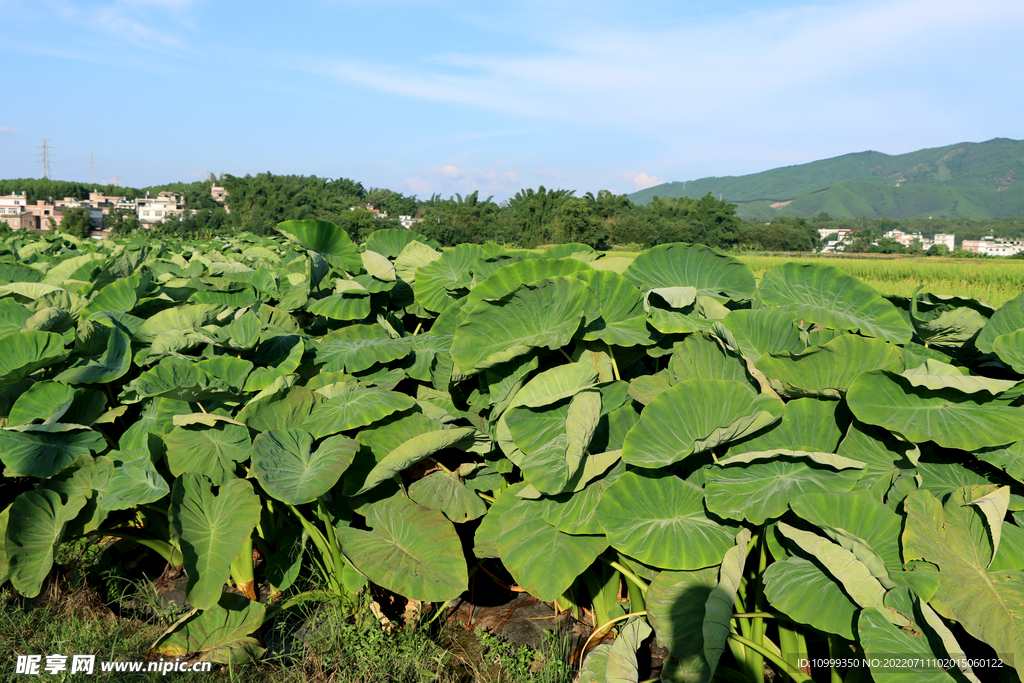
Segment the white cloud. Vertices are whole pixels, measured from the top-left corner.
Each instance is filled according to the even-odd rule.
[[[0,126],[0,135],[15,135],[21,132],[18,130],[9,128],[4,126]]]
[[[619,172],[614,175],[623,178],[634,185],[636,191],[648,188],[661,183],[656,176],[651,176],[643,172]]]

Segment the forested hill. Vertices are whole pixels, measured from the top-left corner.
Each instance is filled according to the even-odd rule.
[[[982,220],[999,217],[1024,215],[1024,141],[997,138],[983,143],[963,143],[898,155],[868,151],[742,176],[704,178],[692,181],[662,184],[628,195],[635,204],[647,204],[654,196],[699,198],[708,192],[738,206],[737,215],[749,218],[770,218],[776,215],[810,217],[825,212],[833,218],[859,217],[918,218],[937,217]]]

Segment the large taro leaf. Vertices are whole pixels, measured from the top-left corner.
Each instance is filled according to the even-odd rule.
[[[993,349],[1002,361],[1008,365],[1016,372],[1020,374],[1024,374],[1024,328],[1015,332],[997,337],[993,343]]]
[[[668,369],[674,384],[693,379],[733,380],[747,384],[751,384],[751,379],[748,375],[745,362],[734,352],[727,350],[714,341],[701,334],[693,334],[688,336],[676,346],[671,356]]]
[[[719,572],[717,566],[693,571],[662,571],[654,578],[645,597],[647,612],[660,644],[668,649],[677,662],[674,679],[688,683],[706,683],[712,679],[711,668],[705,657],[704,633],[707,603],[717,588]]]
[[[62,538],[66,525],[76,517],[87,501],[86,496],[76,496],[64,503],[59,492],[43,489],[21,493],[9,507],[5,548],[8,565],[9,579],[16,590],[27,597],[36,597],[39,593],[45,578],[51,569],[56,549]]]
[[[876,607],[883,610],[886,588],[872,573],[870,568],[856,557],[853,552],[818,535],[781,522],[777,525],[779,531],[797,551],[825,569],[829,576],[840,584],[847,595],[856,603],[862,607]],[[887,610],[887,617],[891,622],[901,626],[909,625],[906,616]]]
[[[914,445],[904,441],[900,441],[884,430],[855,420],[851,424],[846,436],[836,450],[839,455],[865,463],[867,467],[861,483],[861,488],[869,489],[874,497],[881,502],[892,503],[891,507],[905,496],[905,492],[892,502],[890,487],[896,482],[906,480],[913,484],[912,488],[916,488],[914,467],[920,456],[920,450]]]
[[[503,416],[517,449],[508,457],[522,469],[525,479],[543,493],[556,494],[562,492],[566,484],[578,471],[601,418],[601,393],[595,390],[584,390],[554,406],[539,408],[520,406],[509,409]]]
[[[902,371],[903,361],[899,348],[877,339],[844,334],[821,346],[814,346],[797,355],[786,351],[761,357],[754,365],[767,377],[773,389],[787,397],[815,396],[833,398],[841,398],[855,379],[862,373],[877,370]]]
[[[565,534],[544,520],[541,505],[535,501],[522,500],[501,516],[496,543],[502,562],[516,581],[532,595],[544,601],[557,600],[597,558],[608,546],[608,540],[602,535],[586,536]]]
[[[229,664],[238,664],[257,660],[264,650],[256,639],[250,636],[262,626],[266,607],[239,594],[224,593],[216,604],[207,609],[190,615],[176,623],[154,643],[153,652],[171,657],[182,657],[199,653],[199,661],[208,661]]]
[[[604,530],[596,514],[597,507],[604,493],[613,482],[626,471],[624,465],[620,461],[598,479],[588,482],[581,490],[541,499],[542,515],[546,521],[564,533],[579,535],[603,534]]]
[[[391,261],[384,255],[371,250],[366,250],[360,253],[362,260],[363,266],[367,273],[376,279],[387,282],[394,282],[397,278],[395,268]]]
[[[229,479],[215,494],[209,480],[201,475],[187,473],[176,479],[172,491],[169,518],[172,536],[179,546],[183,556],[185,570],[188,576],[187,597],[191,604],[201,609],[208,609],[214,606],[220,598],[224,583],[229,576],[231,563],[243,547],[244,542],[260,520],[261,501],[248,481],[240,479]]]
[[[98,359],[83,359],[55,377],[58,381],[75,384],[105,384],[121,378],[127,373],[131,363],[131,348],[129,336],[117,328],[110,328],[106,349]]]
[[[361,261],[358,251],[345,230],[331,223],[317,220],[290,220],[278,224],[276,229],[289,239],[306,249],[319,254],[333,265],[343,268],[351,272],[358,272],[361,267]]]
[[[889,372],[880,371],[862,374],[854,381],[847,395],[849,407],[858,420],[897,432],[913,442],[933,441],[941,446],[971,451],[981,448],[1001,445],[1024,439],[1024,411],[992,401],[988,393],[966,394],[955,389],[934,390],[913,386],[907,378]]]
[[[975,337],[988,322],[992,312],[989,308],[970,299],[963,299],[959,297],[944,297],[916,292],[911,301],[910,321],[921,341],[929,346],[950,347],[958,347]]]
[[[712,675],[715,671],[726,646],[731,629],[730,625],[733,618],[734,605],[741,582],[750,538],[750,530],[743,529],[736,535],[736,544],[726,552],[719,570],[718,583],[709,595],[705,608],[705,617],[703,625],[703,655]]]
[[[8,335],[0,339],[0,389],[15,384],[40,368],[53,366],[67,355],[64,349],[64,340],[61,335],[50,332],[35,331]]]
[[[415,406],[415,400],[405,394],[376,388],[357,388],[333,398],[317,406],[303,424],[303,428],[307,430],[316,438],[365,426],[377,421],[397,411],[407,410]]]
[[[170,489],[166,482],[157,471],[149,457],[144,456],[118,464],[111,472],[106,489],[100,493],[97,503],[99,507],[108,510],[123,510],[157,501],[169,493]]]
[[[858,607],[843,591],[841,587],[822,569],[810,560],[799,557],[791,557],[782,561],[775,561],[764,571],[765,595],[772,606],[795,621],[812,626],[822,631],[839,635],[849,640],[854,640],[853,626]]]
[[[797,325],[798,317],[796,313],[778,308],[758,308],[731,311],[716,328],[732,347],[751,360],[755,360],[766,354],[787,351],[797,354],[806,349],[807,345],[801,338],[800,331]]]
[[[643,619],[633,618],[626,624],[612,643],[602,643],[589,651],[581,669],[578,680],[584,683],[637,683],[640,679],[640,669],[636,654],[642,643],[652,632],[651,628]]]
[[[502,530],[500,522],[503,515],[517,505],[520,501],[519,495],[526,485],[522,482],[510,486],[503,491],[498,491],[494,501],[487,510],[475,532],[473,542],[473,554],[479,558],[499,558],[499,551],[497,545],[497,538]]]
[[[598,319],[589,323],[584,329],[583,340],[588,341],[600,340],[611,346],[629,347],[638,345],[647,346],[654,343],[660,335],[648,327],[643,304],[643,296],[639,289],[622,275],[609,271],[599,271],[591,269],[578,272],[574,275],[588,284],[599,300],[601,314]]]
[[[79,456],[89,453],[97,453],[107,448],[107,443],[100,433],[76,424],[51,423],[38,425],[26,425],[0,430],[0,460],[6,467],[4,475],[8,477],[25,476],[44,478],[53,476],[75,461]]]
[[[820,400],[812,398],[800,398],[789,401],[785,406],[785,412],[780,422],[748,438],[730,445],[728,453],[730,456],[747,453],[787,448],[802,451],[825,453],[835,452],[847,425],[837,423],[837,409],[841,404],[835,401]]]
[[[472,491],[462,482],[457,474],[438,471],[430,474],[417,481],[409,487],[409,495],[412,500],[424,507],[441,511],[444,516],[454,523],[463,523],[483,516],[487,510],[483,500]]]
[[[836,455],[779,449],[760,453],[747,453],[720,460],[716,465],[705,471],[705,500],[709,511],[726,519],[743,520],[759,525],[770,519],[779,517],[787,511],[789,502],[798,496],[815,493],[840,493],[852,490],[863,475],[864,464]]]
[[[917,633],[910,633],[893,625],[886,617],[884,612],[878,606],[861,610],[857,620],[858,641],[863,649],[870,667],[872,680],[878,683],[950,683],[956,679],[943,668],[930,663],[946,658],[945,654],[935,653],[930,646],[927,638],[923,638]],[[887,666],[886,661],[892,659],[897,652],[899,659],[907,663],[897,666]]]
[[[403,281],[411,284],[415,282],[417,270],[428,265],[442,256],[441,252],[422,242],[415,241],[406,245],[398,255],[394,262],[397,277]]]
[[[411,244],[416,243],[436,249],[440,249],[441,245],[434,240],[414,231],[406,229],[387,228],[375,230],[367,239],[365,243],[366,250],[373,251],[393,259],[397,257]]]
[[[206,475],[217,487],[233,478],[236,463],[245,461],[249,456],[251,445],[248,429],[240,424],[222,421],[209,425],[177,426],[163,438],[167,449],[166,458],[171,472],[175,477],[187,473]]]
[[[468,574],[461,543],[452,524],[438,511],[423,507],[404,497],[394,496],[366,506],[366,524],[371,531],[348,528],[338,529],[337,534],[342,551],[358,571],[376,584],[410,599],[442,602],[459,596],[468,587]]]
[[[587,264],[571,259],[560,259],[540,258],[511,263],[500,268],[470,290],[464,306],[467,311],[483,300],[497,300],[516,290],[523,285],[547,278],[591,272],[592,270]]]
[[[362,486],[354,495],[360,495],[386,481],[402,471],[426,457],[443,449],[451,447],[467,449],[473,445],[478,432],[473,427],[457,427],[431,431],[414,436],[392,450],[374,466],[367,476]]]
[[[337,294],[333,294],[311,302],[307,306],[307,310],[312,314],[322,316],[331,320],[346,321],[365,319],[370,313],[371,307],[371,300],[368,292],[364,289],[360,291],[348,291]]]
[[[717,252],[703,245],[676,243],[657,246],[640,254],[625,271],[624,276],[645,291],[652,289],[678,287],[695,287],[698,294],[719,299],[744,300],[754,298],[756,283],[752,273],[746,265],[737,259]]]
[[[472,277],[470,273],[470,267],[475,261],[483,256],[483,250],[479,245],[469,244],[461,244],[452,249],[445,250],[440,258],[416,270],[414,288],[416,302],[426,310],[436,314],[441,313],[459,299],[466,295],[472,286]]]
[[[822,264],[804,265],[796,263],[786,263],[773,268],[766,273],[759,289],[763,301],[769,305],[781,307],[796,314],[802,319],[836,330],[851,330],[897,344],[909,342],[913,334],[913,330],[894,306],[866,284],[832,266]]]
[[[358,372],[368,369],[378,363],[386,363],[406,357],[413,351],[406,338],[390,338],[380,325],[350,325],[327,335],[320,342],[316,350],[316,362],[325,364],[321,371],[330,372]]]
[[[1005,447],[999,447],[987,449],[980,449],[974,452],[975,457],[1003,470],[1011,477],[1020,483],[1024,483],[1024,441],[1018,441]]]
[[[76,392],[74,388],[58,382],[50,381],[41,381],[34,384],[17,398],[10,410],[7,422],[9,426],[15,426],[29,424],[38,421],[55,422],[63,418],[70,408],[75,398]]]
[[[714,380],[692,379],[680,383],[657,396],[642,412],[640,420],[627,434],[623,447],[623,459],[627,464],[648,468],[665,467],[692,454],[712,449],[756,432],[779,419],[785,409],[779,399],[753,392],[748,385],[734,380]]]
[[[292,505],[297,505],[310,502],[333,488],[344,472],[352,463],[358,450],[358,443],[351,439],[339,436],[326,439],[314,451],[312,447],[313,437],[305,429],[276,429],[260,433],[253,442],[251,476],[257,479],[265,491],[273,498]]]
[[[991,646],[996,653],[1019,670],[1024,654],[1024,571],[989,571],[994,552],[990,529],[972,503],[993,491],[993,486],[961,488],[948,495],[942,503],[928,491],[915,491],[904,502],[906,517],[902,539],[904,562],[915,571],[938,571],[939,590],[929,603],[943,617],[957,621],[968,633]]]
[[[566,345],[580,327],[599,316],[599,302],[591,289],[582,281],[576,278],[563,276],[544,279],[522,286],[514,292],[496,301],[483,300],[470,310],[464,322],[456,329],[451,349],[451,355],[457,366],[464,372],[487,368],[525,354],[532,348],[543,347],[555,349]]]
[[[998,337],[1016,332],[1017,330],[1024,329],[1024,293],[1021,293],[1014,299],[1006,303],[996,311],[977,337],[975,344],[980,351],[987,353],[995,352],[995,342]]]
[[[789,505],[797,515],[818,527],[835,542],[850,551],[871,570],[871,574],[885,583],[885,578],[889,572],[900,572],[903,568],[898,539],[902,528],[902,517],[872,496],[868,490],[860,489],[841,493],[809,493],[794,499]]]
[[[237,420],[254,430],[260,432],[272,429],[284,429],[296,427],[304,424],[317,402],[316,396],[310,388],[299,386],[292,386],[273,391],[256,397],[243,407],[236,416]]]
[[[598,505],[597,516],[613,548],[646,564],[666,569],[691,570],[719,564],[728,548],[733,544],[735,528],[713,518],[705,511],[702,489],[672,475],[644,476],[635,472],[627,472],[609,486]]]

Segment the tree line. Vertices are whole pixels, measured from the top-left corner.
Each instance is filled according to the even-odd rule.
[[[188,210],[182,217],[172,216],[154,229],[156,234],[188,238],[247,231],[259,235],[273,235],[277,224],[287,220],[318,219],[340,225],[357,243],[377,229],[400,226],[397,217],[403,215],[418,219],[414,229],[444,245],[493,242],[529,248],[556,243],[584,243],[600,249],[616,246],[639,250],[670,242],[698,242],[721,250],[811,252],[822,247],[821,235],[845,229],[860,231],[846,251],[894,253],[910,249],[882,236],[893,229],[930,238],[937,233],[955,233],[958,241],[992,235],[1001,239],[1024,239],[1024,216],[980,221],[945,219],[832,218],[823,212],[812,218],[779,215],[768,221],[743,219],[736,214],[736,206],[714,196],[671,198],[656,196],[646,205],[633,204],[628,197],[605,190],[580,196],[568,189],[526,188],[501,203],[475,192],[444,198],[436,194],[424,200],[383,188],[367,188],[356,180],[268,174],[240,177],[227,174],[192,183],[178,183],[138,189],[38,179],[0,181],[0,194],[25,191],[30,201],[50,197],[87,199],[90,191],[135,198],[168,190],[182,194]],[[112,212],[104,221],[117,235],[129,234],[141,226],[132,212]],[[212,199],[211,187],[216,182],[229,192],[224,206]],[[362,207],[368,204],[388,215],[386,219]],[[77,219],[69,225],[80,231]]]

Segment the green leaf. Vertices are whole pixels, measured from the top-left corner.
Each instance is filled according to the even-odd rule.
[[[583,339],[587,341],[600,340],[611,346],[631,347],[639,345],[646,346],[654,343],[659,336],[647,325],[643,302],[643,296],[639,289],[623,276],[610,271],[599,271],[590,269],[578,272],[574,275],[588,284],[598,298],[600,305],[600,317],[587,325],[584,329]]]
[[[909,343],[914,331],[900,314],[895,306],[866,284],[832,266],[821,264],[806,265],[791,262],[776,266],[765,274],[759,290],[763,301],[769,305],[783,308],[797,315],[801,319],[820,324],[833,330],[849,330],[897,344]]]
[[[637,256],[624,273],[625,277],[645,291],[652,289],[675,287],[694,287],[699,295],[707,296],[722,300],[745,300],[754,298],[756,284],[753,275],[747,266],[737,259],[717,252],[703,245],[675,243],[662,245],[649,249]]]
[[[1024,292],[1006,303],[994,313],[979,335],[975,343],[978,349],[984,353],[990,353],[995,352],[995,342],[998,337],[1014,333],[1018,330],[1024,329]]]
[[[185,570],[188,576],[187,597],[191,604],[201,609],[209,609],[219,602],[223,586],[229,575],[231,563],[242,548],[244,542],[259,521],[261,504],[250,483],[240,479],[228,480],[215,495],[208,480],[201,475],[186,473],[177,479],[173,485],[169,515],[172,537],[178,543],[184,559]]]
[[[303,429],[276,429],[260,433],[252,443],[252,463],[250,475],[258,480],[263,489],[273,498],[292,505],[307,503],[326,493],[333,488],[347,468],[352,464],[358,450],[358,443],[354,440],[339,436],[326,439],[316,449],[312,449],[313,437]]]
[[[769,519],[779,517],[787,511],[789,502],[799,495],[818,493],[836,494],[853,489],[863,475],[864,464],[834,455],[783,450],[760,453],[748,453],[721,460],[705,472],[705,501],[709,511],[724,518],[747,521],[759,526]]]
[[[454,523],[463,523],[483,516],[488,511],[481,498],[468,488],[455,473],[434,472],[417,481],[409,487],[409,496],[415,502],[425,507],[441,511],[445,517]]]
[[[764,571],[765,595],[772,606],[799,623],[806,624],[824,632],[839,635],[849,640],[854,640],[853,626],[858,607],[828,575],[812,561],[799,557],[792,557],[782,561],[775,561]]]
[[[345,230],[329,222],[317,220],[290,220],[278,224],[276,229],[289,239],[306,249],[320,254],[334,265],[345,268],[351,272],[358,272],[361,266],[361,261],[358,251]]]
[[[396,496],[371,504],[366,511],[366,523],[371,532],[345,527],[336,531],[342,551],[360,573],[376,584],[411,599],[442,602],[459,596],[468,586],[468,574],[460,540],[452,524],[438,511],[425,508],[405,498]]]
[[[701,334],[693,334],[686,337],[674,350],[671,356],[668,369],[675,384],[692,379],[719,380],[732,380],[751,385],[752,381],[747,372],[745,361],[733,352],[725,350],[717,343]]]
[[[760,308],[758,309],[743,309],[732,311],[725,317],[719,327],[723,327],[731,334],[722,336],[727,338],[728,343],[749,359],[755,360],[766,354],[784,352],[799,353],[807,348],[807,344],[801,339],[800,330],[797,326],[798,314],[791,311],[777,308]]]
[[[316,362],[325,364],[321,371],[330,372],[359,372],[368,369],[377,363],[388,363],[408,356],[412,350],[408,342],[402,338],[393,339],[388,337],[383,328],[377,325],[350,325],[334,332],[323,338],[316,350]]]
[[[1019,374],[1024,374],[1024,328],[1015,332],[997,337],[993,343],[993,350],[1000,358],[1004,362]]]
[[[478,431],[470,427],[461,427],[431,431],[415,436],[393,450],[373,467],[362,486],[354,495],[358,496],[386,481],[402,471],[426,457],[445,448],[454,447],[467,447],[466,441],[472,441]]]
[[[857,619],[858,640],[863,648],[867,661],[873,664],[870,668],[872,679],[878,683],[949,683],[955,679],[940,666],[927,666],[928,662],[946,658],[945,654],[934,652],[925,638],[909,634],[890,623],[881,607],[871,607],[862,610]],[[910,666],[885,666],[885,661],[894,657],[903,660],[912,660],[916,662]]]
[[[755,394],[748,385],[736,381],[692,379],[682,382],[657,396],[643,411],[639,422],[627,434],[623,447],[623,460],[628,464],[649,468],[665,467],[692,454],[711,449],[754,433],[779,419],[784,411],[782,401],[765,395]]]
[[[825,568],[832,577],[841,584],[845,592],[860,606],[882,608],[885,589],[864,563],[857,560],[853,553],[838,545],[817,535],[780,522],[777,528],[785,537]],[[888,618],[903,626],[907,622],[904,618],[890,612]]]
[[[1019,663],[1024,655],[1024,621],[1019,617],[1024,611],[1024,571],[987,571],[995,553],[983,519],[970,504],[990,492],[994,487],[965,487],[952,492],[942,504],[929,491],[914,491],[904,501],[906,517],[902,539],[904,561],[912,567],[922,561],[937,568],[940,581],[939,591],[930,601],[931,606],[943,617],[959,622],[968,633],[991,646],[998,655],[1013,657],[1012,662]]]
[[[450,352],[456,364],[463,372],[482,369],[510,360],[538,347],[553,349],[565,346],[580,327],[599,316],[599,304],[594,294],[583,281],[572,277],[553,277],[524,285],[508,296],[495,301],[483,300],[469,311],[465,321],[457,327]]]
[[[43,490],[25,491],[17,497],[9,508],[5,546],[8,565],[9,579],[16,590],[26,597],[36,597],[41,590],[42,584],[52,566],[56,549],[62,538],[67,524],[76,517],[87,501],[85,496],[74,497],[65,504],[57,491]]]
[[[645,597],[645,601],[648,617],[657,635],[658,640],[678,661],[680,680],[696,683],[711,681],[713,671],[705,658],[704,633],[707,603],[718,586],[719,572],[717,566],[694,571],[661,571],[651,583]]]
[[[902,370],[903,361],[900,349],[881,340],[851,335],[842,335],[821,346],[814,346],[797,355],[784,351],[780,353],[761,357],[754,365],[769,379],[773,389],[785,396],[795,398],[803,396],[842,398],[854,380],[862,373],[877,370]]]
[[[234,477],[235,465],[248,459],[252,445],[247,427],[219,421],[213,426],[198,425],[192,426],[176,427],[163,438],[167,449],[166,457],[169,469],[175,477],[187,473],[207,476],[218,487]]]
[[[6,467],[5,477],[26,476],[45,478],[53,476],[75,461],[81,455],[100,452],[108,446],[101,433],[80,426],[54,423],[38,425],[28,425],[0,430],[0,459]]]
[[[835,453],[846,426],[837,424],[837,409],[841,403],[811,398],[798,398],[786,403],[782,420],[769,428],[743,440],[730,444],[728,454],[731,456],[745,453],[787,448],[800,451],[827,453]]]
[[[703,625],[703,654],[711,673],[715,672],[726,645],[730,633],[734,605],[741,582],[751,535],[749,529],[742,529],[736,536],[736,545],[727,551],[719,571],[718,583],[709,596],[705,606],[706,613]]]
[[[416,405],[414,400],[408,396],[397,392],[374,388],[357,388],[329,400],[316,407],[303,425],[315,438],[346,431],[368,425],[396,412],[410,409]]]
[[[40,368],[53,366],[65,357],[64,340],[61,335],[49,332],[40,332],[36,331],[13,334],[0,338],[0,389],[15,384]]]
[[[954,389],[932,390],[914,386],[903,376],[881,371],[863,374],[854,381],[847,396],[849,407],[858,420],[897,432],[913,442],[919,443],[931,440],[941,446],[972,451],[980,448],[1001,445],[1024,439],[1024,411],[985,399],[988,394],[965,394]]]
[[[97,502],[100,507],[109,510],[124,510],[160,500],[171,491],[165,480],[159,475],[149,457],[141,457],[118,465],[111,473],[106,490],[101,492]]]
[[[464,243],[443,252],[441,257],[427,265],[416,270],[414,289],[416,302],[426,310],[436,314],[442,313],[457,300],[466,295],[472,286],[472,280],[469,270],[472,263],[483,256],[483,249],[478,245]]]
[[[691,570],[719,564],[727,550],[734,544],[735,529],[711,518],[705,510],[702,489],[674,476],[644,476],[636,472],[627,472],[609,486],[598,505],[597,515],[612,547],[646,564],[664,569]]]
[[[311,302],[307,305],[307,310],[314,315],[319,315],[329,319],[342,321],[363,320],[369,316],[371,309],[371,300],[368,292],[364,290],[361,292],[353,291],[330,295]]]
[[[19,396],[11,408],[8,418],[8,425],[13,426],[29,424],[38,420],[52,422],[61,419],[70,407],[75,397],[75,390],[67,385],[51,381],[40,381],[32,385],[29,389]]]
[[[117,328],[110,328],[106,349],[98,359],[84,359],[56,376],[57,381],[76,384],[105,384],[121,378],[127,373],[131,365],[131,349],[129,336]]]
[[[415,231],[404,229],[387,228],[375,230],[367,239],[365,243],[366,250],[376,252],[388,258],[396,258],[409,247],[418,245],[423,247],[441,249],[440,244]]]
[[[264,650],[255,638],[249,637],[262,626],[265,614],[265,606],[241,595],[224,593],[216,604],[200,612],[191,614],[176,623],[154,643],[153,651],[158,654],[180,658],[200,653],[199,661],[237,664],[258,660]]]
[[[502,562],[519,585],[541,600],[557,600],[609,545],[605,536],[580,536],[565,534],[543,520],[541,505],[535,502],[523,500],[519,502],[500,518],[500,531],[496,543]]]

